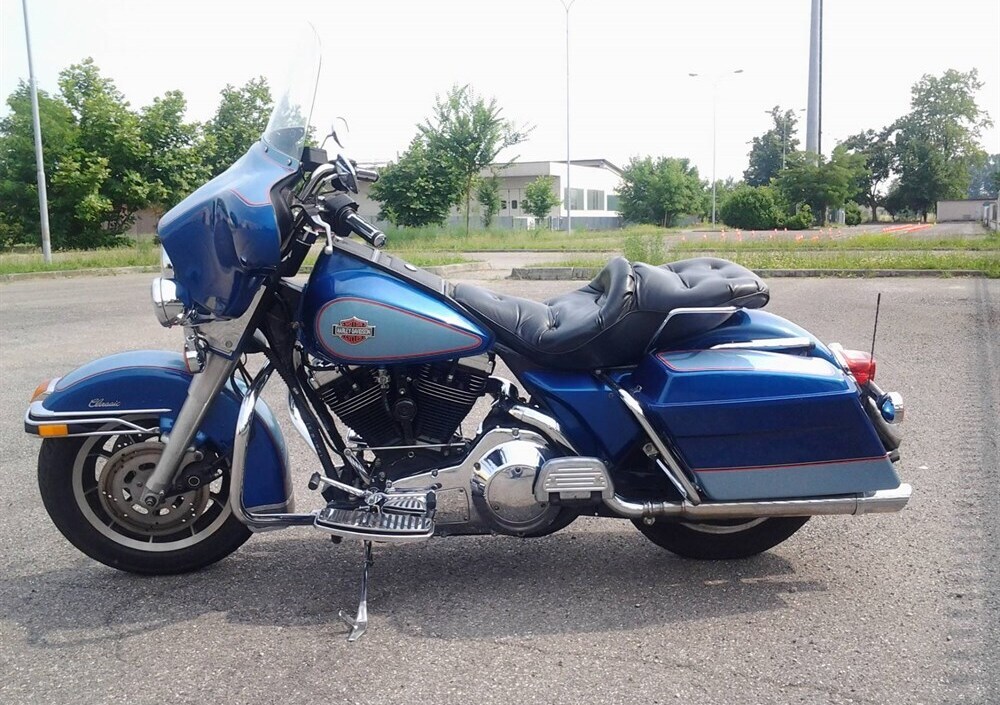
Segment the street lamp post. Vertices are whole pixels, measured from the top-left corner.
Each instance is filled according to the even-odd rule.
[[[782,160],[781,165],[782,171],[786,166],[786,161],[787,141],[788,133],[787,135],[788,122],[787,115],[782,116]],[[795,111],[800,113],[805,112],[805,108]],[[765,111],[766,114],[771,114],[771,111]]]
[[[566,17],[566,140],[566,193],[565,197],[566,205],[566,233],[571,235],[571,201],[570,178],[571,163],[570,156],[570,44],[569,21],[570,11],[576,0],[559,0],[565,9]]]
[[[30,93],[32,112],[32,118],[39,203],[41,237],[44,263],[51,264],[51,253],[46,184],[43,155],[37,87],[33,66],[27,5],[27,0],[22,0],[22,4],[29,72]]]
[[[712,79],[713,101],[712,105],[713,123],[712,168],[712,225],[716,225],[716,139],[717,117],[717,88],[720,81],[730,75],[743,73],[743,69],[736,69],[715,75]],[[697,73],[688,73],[689,77],[696,78],[703,77]]]

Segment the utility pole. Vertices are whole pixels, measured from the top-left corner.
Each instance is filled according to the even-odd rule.
[[[566,12],[566,193],[565,197],[567,218],[566,223],[566,231],[567,235],[571,234],[571,206],[570,173],[571,168],[570,151],[570,41],[569,24],[570,12],[575,0],[560,0]]]
[[[822,75],[822,0],[812,0],[811,9],[810,38],[809,72],[808,86],[806,150],[819,156],[821,151]]]
[[[35,152],[40,215],[40,222],[43,256],[44,264],[51,264],[51,253],[46,184],[42,146],[37,86],[33,66],[27,6],[27,0],[22,0],[23,14],[28,61]]]
[[[737,69],[717,75],[712,79],[713,100],[712,109],[713,120],[712,145],[712,225],[716,225],[716,205],[717,201],[716,194],[716,157],[717,113],[717,90],[719,82],[724,78],[732,74],[742,74],[744,69]],[[703,77],[697,73],[689,73],[688,77],[697,78]]]

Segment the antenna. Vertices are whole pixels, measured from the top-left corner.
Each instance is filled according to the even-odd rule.
[[[881,297],[881,292],[879,292],[877,296],[875,316],[871,347],[870,358],[874,363],[874,354],[876,339],[879,314]]]

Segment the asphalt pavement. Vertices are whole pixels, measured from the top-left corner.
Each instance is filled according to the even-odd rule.
[[[140,347],[180,349],[181,333],[159,327],[148,304],[148,274],[0,283],[0,703],[146,704],[179,703],[675,703],[1000,703],[1000,495],[1000,282],[975,279],[773,280],[770,310],[793,319],[825,340],[868,349],[876,294],[883,293],[877,352],[879,383],[902,393],[907,403],[902,473],[915,495],[900,515],[815,518],[788,541],[760,557],[732,562],[683,561],[651,544],[625,521],[583,518],[555,536],[529,540],[500,537],[435,539],[423,545],[376,548],[371,588],[369,632],[353,645],[335,612],[356,607],[362,555],[357,543],[335,545],[310,527],[258,535],[220,564],[192,575],[148,579],[117,572],[83,556],[61,537],[42,509],[34,475],[38,441],[22,432],[27,397],[39,382],[98,356]],[[489,287],[541,299],[572,287],[573,283],[492,281]],[[304,483],[314,468],[303,445],[286,424],[302,506],[314,501]],[[281,395],[273,381],[265,396],[285,422]]]

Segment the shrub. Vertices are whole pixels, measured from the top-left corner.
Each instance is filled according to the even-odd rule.
[[[790,230],[803,230],[812,227],[814,221],[811,207],[807,204],[799,204],[794,215],[785,216],[784,221],[784,227]]]
[[[763,230],[778,227],[781,216],[780,209],[776,206],[774,198],[770,190],[765,187],[742,186],[735,189],[722,204],[720,210],[720,215],[724,223],[732,227],[750,230]]]
[[[849,226],[857,225],[861,223],[863,218],[861,207],[853,201],[848,201],[845,205],[845,224]]]

